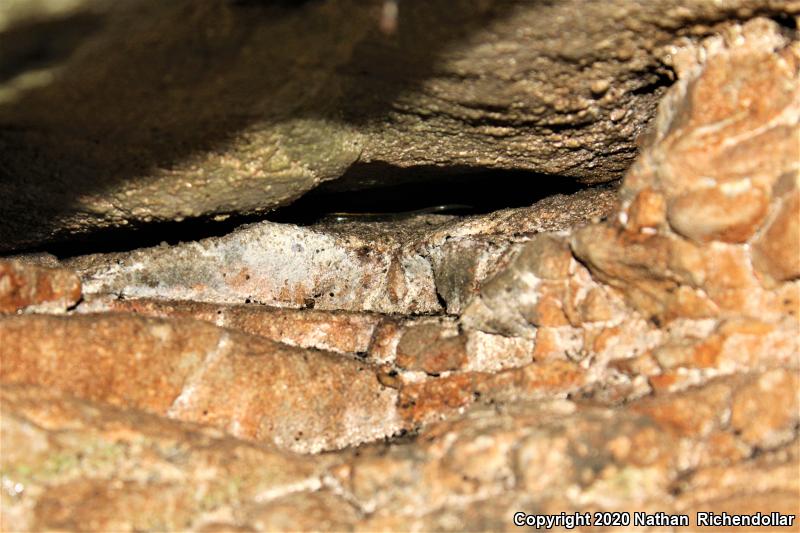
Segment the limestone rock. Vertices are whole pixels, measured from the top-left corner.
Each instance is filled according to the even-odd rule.
[[[783,199],[777,214],[764,231],[754,242],[753,260],[759,271],[778,281],[785,281],[800,278],[800,187],[795,183],[795,189]]]
[[[797,164],[800,155],[800,46],[782,35],[774,23],[759,18],[729,31],[724,37],[713,37],[699,47],[676,52],[676,58],[683,58],[682,77],[661,105],[649,142],[642,155],[628,173],[620,193],[624,203],[618,224],[588,227],[575,233],[572,240],[573,250],[602,279],[620,289],[641,312],[665,321],[678,316],[697,318],[767,314],[773,321],[785,311],[775,291],[765,289],[796,278],[800,259],[797,234],[798,209],[796,189]],[[702,248],[693,242],[723,241]],[[786,284],[777,292],[797,290]],[[725,245],[752,242],[753,247]],[[669,229],[660,221],[665,215]]]

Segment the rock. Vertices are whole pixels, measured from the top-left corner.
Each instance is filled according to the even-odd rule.
[[[753,262],[759,271],[777,281],[785,281],[800,278],[800,189],[795,188],[792,193],[786,196],[781,203],[778,213],[765,230],[753,243]]]
[[[527,208],[503,210],[489,215],[464,218],[440,215],[419,216],[384,222],[323,222],[309,226],[263,222],[242,227],[222,237],[214,237],[170,247],[160,246],[123,253],[99,254],[74,258],[61,263],[80,272],[86,294],[113,293],[125,298],[153,298],[239,304],[252,302],[285,307],[409,314],[438,312],[443,308],[438,296],[451,300],[443,302],[449,310],[459,310],[474,294],[476,285],[493,272],[493,266],[509,246],[508,233],[529,234],[545,230],[559,231],[609,213],[613,207],[614,191],[600,189],[547,199]],[[473,259],[480,267],[466,276],[451,273],[463,267],[445,258],[452,250],[473,245]]]
[[[600,408],[562,400],[536,403],[516,402],[500,412],[492,406],[473,408],[457,417],[428,426],[417,438],[309,457],[296,455],[226,437],[213,430],[132,411],[126,412],[30,386],[2,386],[5,422],[2,427],[3,444],[26,440],[13,457],[4,456],[3,527],[143,527],[148,524],[207,530],[217,523],[242,531],[275,528],[374,530],[378,527],[400,529],[403,524],[428,529],[450,523],[449,529],[464,529],[466,520],[486,526],[507,523],[509,509],[519,508],[581,512],[616,509],[691,513],[703,509],[730,509],[748,494],[748,512],[796,512],[798,449],[795,418],[774,418],[774,427],[788,429],[787,439],[774,440],[775,433],[754,432],[744,443],[736,426],[729,425],[726,413],[742,399],[781,411],[774,398],[752,393],[752,387],[766,387],[779,397],[792,389],[785,371],[716,380],[698,389],[649,399],[620,409]],[[158,500],[142,496],[156,488],[164,495]],[[789,388],[769,386],[785,381]]]
[[[784,312],[776,291],[764,289],[759,276],[766,274],[769,288],[795,277],[800,255],[797,245],[797,202],[791,198],[800,148],[796,140],[800,134],[800,47],[783,36],[774,23],[761,19],[730,29],[725,37],[712,37],[698,49],[689,47],[675,55],[681,78],[663,102],[643,155],[630,170],[620,192],[623,203],[618,225],[594,225],[575,232],[571,248],[599,279],[621,290],[637,310],[662,322],[676,317],[697,318],[752,316],[778,320]],[[721,241],[738,244],[752,241],[752,248],[718,243],[702,248],[687,239],[698,242]],[[661,223],[664,211],[670,228]],[[779,213],[768,219],[770,209]],[[698,105],[709,100],[713,105]]]
[[[465,348],[466,338],[459,335],[457,329],[453,328],[449,331],[436,324],[421,324],[409,328],[404,332],[397,346],[396,363],[401,368],[414,371],[423,371],[429,374],[438,374],[446,371],[462,369],[467,361],[466,346]]]
[[[90,298],[75,311],[94,313],[105,311],[131,312],[154,317],[182,317],[209,322],[221,327],[238,330],[248,334],[259,336],[288,345],[363,356],[372,350],[376,333],[379,329],[388,327],[398,321],[384,316],[368,313],[354,313],[308,309],[299,310],[269,307],[261,305],[237,305],[213,304],[191,301],[172,301],[158,300],[102,298]]]
[[[562,296],[572,259],[568,246],[564,241],[542,233],[508,253],[512,258],[506,260],[507,266],[480,287],[480,295],[464,311],[461,318],[465,326],[483,331],[530,338],[535,331],[532,326],[555,326],[566,325],[567,321],[559,305],[559,296]]]
[[[225,516],[230,517],[245,502],[259,502],[263,505],[303,487],[313,490],[320,485],[329,460],[323,457],[300,456],[280,451],[270,446],[237,440],[218,430],[171,420],[134,410],[121,410],[102,403],[87,402],[49,388],[5,384],[0,388],[3,420],[0,431],[4,452],[1,459],[3,489],[0,494],[4,512],[0,516],[2,530],[69,529],[119,530],[152,528],[175,529],[194,528]]]
[[[537,4],[466,0],[402,4],[396,32],[391,37],[380,31],[378,0],[288,3],[219,1],[201,5],[190,0],[118,2],[94,0],[15,2],[0,5],[0,30],[5,46],[0,61],[0,149],[4,154],[0,194],[0,250],[14,250],[92,232],[188,218],[261,213],[287,203],[321,183],[349,174],[338,190],[356,190],[377,180],[392,184],[410,177],[391,177],[410,167],[441,174],[445,170],[519,169],[533,172],[531,180],[604,182],[619,178],[636,155],[634,140],[652,115],[656,102],[674,77],[668,63],[683,35],[707,35],[710,24],[723,27],[755,13],[787,17],[799,12],[795,4],[768,0],[737,0],[723,6],[695,0],[671,0],[657,4],[617,0],[587,7],[582,0]],[[741,95],[758,95],[760,80],[779,65],[754,59],[749,66],[757,69]],[[781,107],[781,87],[775,86],[770,111]],[[767,132],[751,146],[769,145]],[[575,25],[575,12],[582,12],[582,24]],[[510,187],[516,176],[499,186]],[[736,160],[753,161],[749,154]]]
[[[638,192],[632,201],[627,213],[628,217],[627,226],[633,233],[638,233],[649,230],[657,230],[662,227],[666,219],[666,202],[664,196],[660,193],[650,188],[646,188]]]
[[[69,317],[30,316],[1,318],[0,381],[4,383],[37,384],[87,399],[221,428],[238,437],[273,443],[285,449],[312,451],[335,448],[393,434],[402,428],[401,419],[395,414],[396,392],[381,386],[369,364],[321,352],[309,352],[188,319],[161,320],[127,315],[106,314]]]
[[[730,192],[725,192],[717,188],[701,189],[689,192],[674,199],[669,207],[668,218],[670,225],[678,233],[700,242],[715,240],[730,242],[745,242],[754,234],[767,212],[769,198],[762,190],[751,186],[746,180],[741,186],[732,187]]]
[[[125,297],[151,297],[224,303],[257,303],[298,308],[307,307],[326,310],[338,309],[395,313],[420,313],[440,310],[430,264],[417,252],[402,253],[401,244],[393,233],[379,230],[365,234],[353,233],[344,235],[308,227],[264,222],[242,228],[227,235],[172,247],[156,247],[125,254],[111,254],[79,258],[67,263],[82,274],[86,293],[113,293]]]
[[[15,261],[0,261],[0,313],[11,313],[23,310],[37,310],[62,311],[78,303],[81,297],[81,285],[80,280],[74,272],[61,268],[49,268],[30,265]]]

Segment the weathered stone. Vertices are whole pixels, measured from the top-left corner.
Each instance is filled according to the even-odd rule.
[[[784,199],[776,216],[765,230],[753,243],[753,263],[759,271],[779,281],[794,279],[800,278],[800,189],[796,189]]]
[[[461,369],[467,363],[466,338],[459,335],[457,330],[450,331],[438,324],[421,324],[409,328],[404,332],[397,346],[396,363],[401,368],[414,371],[423,371],[429,374],[436,374],[446,371]]]
[[[298,308],[307,307],[326,310],[337,309],[405,313],[431,312],[440,310],[430,264],[413,250],[401,255],[401,241],[390,232],[377,230],[364,234],[352,233],[338,234],[320,229],[265,222],[241,228],[225,236],[176,246],[147,248],[130,253],[88,256],[67,262],[81,273],[86,293],[112,293],[127,297],[153,297],[181,300],[194,300],[221,303],[257,303]],[[399,283],[404,289],[401,294],[394,290]]]
[[[80,273],[86,294],[111,293],[126,298],[152,298],[238,304],[251,302],[277,306],[409,314],[437,312],[443,309],[439,296],[450,298],[445,304],[449,310],[459,310],[475,291],[478,284],[494,273],[502,252],[509,247],[508,238],[499,236],[519,232],[561,231],[609,213],[614,205],[614,191],[593,189],[571,195],[549,198],[526,208],[504,210],[484,216],[464,218],[434,215],[408,217],[401,220],[378,222],[325,222],[305,227],[267,222],[245,226],[225,236],[177,245],[146,248],[127,253],[98,254],[74,258],[63,263]],[[463,243],[471,246],[479,268],[467,276],[442,276],[442,251]],[[437,285],[440,281],[445,284],[441,291]]]
[[[416,424],[443,418],[459,409],[479,400],[483,402],[507,402],[516,399],[558,398],[578,389],[586,380],[585,372],[574,364],[562,361],[554,361],[539,364],[533,363],[524,367],[505,370],[495,374],[476,372],[457,373],[441,378],[406,384],[400,389],[398,407],[403,418]]]
[[[736,221],[736,207],[750,214],[741,219],[757,218],[761,201],[756,198],[753,205],[731,200],[752,188],[768,191],[784,174],[793,172],[800,153],[796,140],[800,115],[800,48],[785,37],[774,23],[765,19],[756,19],[741,26],[734,26],[700,45],[672,49],[672,58],[680,80],[660,104],[658,115],[642,154],[627,174],[623,196],[627,200],[646,187],[662,192],[670,205],[674,199],[697,190],[717,189],[716,198],[725,200],[731,209],[715,215],[710,205],[701,216],[713,215],[717,221],[695,219],[697,225],[710,224],[710,231],[721,231],[725,225]]]
[[[799,329],[797,319],[790,317],[777,324],[748,319],[729,320],[721,323],[715,331],[699,342],[695,339],[682,340],[676,343],[665,343],[654,351],[654,355],[664,369],[691,368],[716,369],[727,373],[751,369],[781,366],[797,366],[800,352]]]
[[[21,263],[16,261],[0,261],[0,313],[10,313],[26,309],[56,311],[62,311],[76,304],[81,297],[81,284],[77,275],[73,272],[65,269],[40,267]]]
[[[491,265],[497,261],[500,251],[489,249],[490,244],[470,239],[446,242],[440,247],[431,251],[430,253],[437,293],[445,302],[447,312],[453,314],[460,314],[465,306],[470,302],[478,291],[480,281],[486,278]]]
[[[245,502],[264,502],[282,497],[304,486],[312,489],[319,486],[330,459],[295,455],[264,445],[237,440],[217,430],[174,421],[133,410],[122,410],[100,403],[87,402],[54,390],[26,385],[3,385],[0,389],[2,412],[0,469],[2,476],[0,527],[5,531],[52,529],[92,530],[185,529],[230,516]]]
[[[351,530],[354,524],[360,520],[360,514],[357,508],[345,499],[327,491],[291,493],[260,505],[254,506],[247,511],[246,522],[253,525],[255,531],[344,531]]]
[[[729,193],[719,188],[698,189],[679,196],[671,202],[668,212],[669,223],[677,233],[701,242],[716,240],[739,243],[744,242],[755,233],[767,212],[769,198],[761,189],[750,186],[748,182],[744,182],[745,188],[741,189],[732,187]]]
[[[308,352],[255,337],[229,331],[198,321],[175,319],[169,321],[126,315],[107,314],[70,317],[24,316],[0,319],[0,362],[0,380],[4,383],[25,383],[46,386],[84,398],[147,411],[222,428],[239,437],[274,443],[283,448],[306,451],[328,449],[391,435],[402,428],[401,420],[395,414],[396,392],[381,386],[369,364],[321,352]]]
[[[465,218],[426,214],[372,222],[349,216],[300,229],[276,224],[193,245],[74,260],[94,292],[67,317],[19,316],[0,318],[0,378],[2,386],[1,529],[358,530],[510,530],[512,513],[657,512],[694,514],[698,511],[797,513],[800,508],[800,394],[800,284],[781,248],[796,230],[785,213],[798,194],[791,142],[796,134],[797,35],[759,19],[739,27],[718,26],[727,36],[670,52],[681,81],[672,89],[639,160],[622,185],[620,206],[598,191],[555,197],[530,207]],[[285,277],[280,265],[295,267],[292,244],[327,241],[342,260],[313,262],[307,271],[345,287],[355,271],[364,283],[340,301],[308,295],[302,279],[282,294],[270,288],[277,304],[305,307],[285,310],[240,302],[237,286],[257,274],[256,290]],[[152,265],[173,276],[147,293],[163,301],[116,299],[114,292],[139,295]],[[230,254],[231,242],[253,233],[290,244],[268,248],[279,259],[267,260],[258,238]],[[436,307],[417,317],[412,294],[419,279]],[[334,311],[337,306],[391,310],[402,315]],[[588,89],[599,99],[615,89],[599,81]],[[327,451],[302,457],[272,449],[272,444],[304,452]],[[259,258],[248,272],[231,270],[251,257]],[[182,297],[235,303],[176,302],[169,298]],[[167,318],[155,319],[108,312],[122,310]],[[206,272],[229,272],[223,283]],[[689,35],[710,29],[676,29]]]
[[[239,305],[213,304],[190,301],[170,301],[145,299],[92,298],[80,305],[75,311],[95,313],[103,311],[116,311],[129,312],[156,317],[183,317],[210,322],[218,326],[237,330],[289,345],[345,353],[366,355],[370,349],[377,329],[388,326],[384,322],[392,322],[391,318],[369,313],[354,313],[308,309],[299,310],[255,305]]]
[[[461,319],[465,326],[483,331],[531,338],[534,334],[533,325],[565,325],[567,321],[561,309],[566,278],[573,260],[564,241],[548,235],[537,235],[534,239],[508,252],[511,258],[500,272],[481,286],[480,295],[464,310]],[[548,288],[555,292],[555,296],[549,297]]]
[[[636,195],[628,209],[627,214],[628,215],[627,228],[636,233],[646,229],[655,230],[661,227],[664,223],[666,219],[666,203],[663,195],[650,188],[645,188]]]
[[[731,427],[748,445],[773,448],[791,441],[795,436],[800,415],[800,379],[796,370],[775,369],[762,375],[737,391],[732,402]]]

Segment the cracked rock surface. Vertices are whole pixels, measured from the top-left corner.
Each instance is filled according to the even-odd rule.
[[[386,220],[328,220],[305,226],[264,222],[201,241],[65,259],[40,254],[0,261],[0,502],[2,530],[183,530],[514,531],[513,513],[551,514],[601,511],[687,514],[691,524],[654,530],[692,531],[696,512],[781,514],[796,524],[800,500],[800,121],[800,44],[795,33],[767,18],[756,18],[671,50],[677,81],[664,96],[638,157],[618,190],[602,188],[548,198],[529,207],[472,216],[417,214]]]

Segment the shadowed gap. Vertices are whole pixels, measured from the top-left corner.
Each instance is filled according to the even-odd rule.
[[[310,225],[338,213],[353,214],[353,220],[359,221],[358,214],[386,214],[389,221],[393,215],[445,206],[444,213],[463,216],[487,213],[505,208],[524,207],[555,194],[571,194],[590,187],[568,177],[544,175],[520,171],[505,171],[456,168],[398,168],[385,165],[370,164],[362,166],[338,180],[326,183],[289,205],[266,214],[231,216],[221,221],[210,216],[190,219],[179,222],[157,222],[135,225],[120,229],[108,229],[18,252],[47,252],[63,258],[96,253],[122,252],[163,244],[169,245],[226,235],[241,225],[266,220],[285,224]],[[390,177],[394,181],[392,186],[375,185]]]

